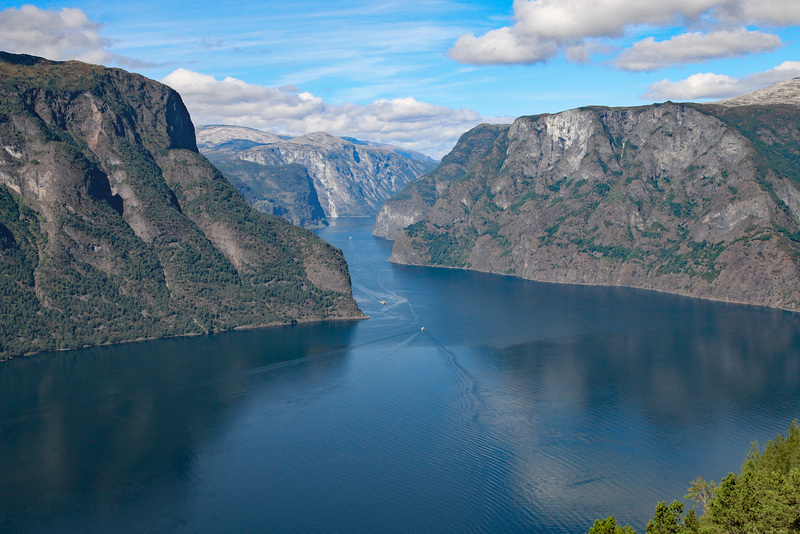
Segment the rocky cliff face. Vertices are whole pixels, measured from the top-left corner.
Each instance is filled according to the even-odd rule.
[[[324,217],[355,216],[371,216],[376,214],[384,200],[397,193],[407,184],[435,166],[434,161],[419,154],[404,153],[396,147],[382,146],[337,137],[324,133],[317,133],[295,138],[279,137],[256,130],[230,126],[207,126],[198,128],[197,134],[200,151],[214,162],[239,189],[252,205],[261,210],[281,215],[298,224],[314,227],[325,223]]]
[[[198,147],[202,152],[226,177],[239,191],[251,206],[262,212],[280,216],[299,226],[314,228],[326,226],[327,222],[316,192],[313,180],[304,166],[294,163],[283,165],[264,165],[237,158],[239,153],[254,147],[281,141],[281,137],[254,129],[230,126],[206,126],[197,128]]]
[[[407,228],[396,240],[391,260],[395,262],[468,268],[550,282],[632,286],[708,298],[800,310],[800,123],[800,80],[792,80],[762,93],[707,105],[669,103],[635,108],[581,108],[557,114],[518,118],[466,172],[439,195],[425,218]]]
[[[373,235],[392,240],[396,239],[404,228],[423,219],[433,206],[436,200],[447,188],[451,182],[464,176],[474,163],[492,146],[499,136],[504,135],[508,129],[508,125],[491,125],[483,124],[463,134],[451,152],[443,158],[439,166],[424,176],[410,183],[398,194],[384,202],[376,218]]]
[[[362,316],[351,296],[348,269],[340,252],[306,231],[251,209],[221,174],[197,150],[193,126],[179,95],[163,85],[123,71],[75,62],[52,62],[35,57],[0,53],[0,292],[3,312],[0,316],[0,357],[44,350],[287,322]]]

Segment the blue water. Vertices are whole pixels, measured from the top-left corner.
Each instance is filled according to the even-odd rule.
[[[765,443],[800,416],[800,316],[774,310],[702,301],[631,289],[553,285],[470,272],[390,265],[390,243],[370,236],[370,219],[339,219],[318,234],[343,249],[350,267],[355,296],[370,320],[275,328],[97,348],[19,359],[0,365],[0,532],[586,532],[594,519],[612,514],[643,532],[658,500],[681,499],[696,476],[716,480],[739,468],[753,439]]]

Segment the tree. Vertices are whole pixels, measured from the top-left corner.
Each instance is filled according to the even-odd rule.
[[[669,505],[662,501],[658,503],[655,509],[654,517],[648,524],[646,529],[647,534],[676,534],[682,532],[681,516],[683,511],[684,504],[679,501],[675,500]]]
[[[690,534],[695,534],[699,532],[700,527],[700,523],[697,517],[694,509],[690,509],[684,518],[684,523],[683,532]]]
[[[587,534],[636,534],[632,527],[626,524],[624,527],[619,526],[615,517],[614,516],[610,516],[603,519],[596,520]]]
[[[693,500],[702,506],[703,514],[708,513],[708,503],[713,498],[716,485],[715,481],[707,481],[698,476],[696,480],[692,481],[689,489],[689,493],[683,498]]]
[[[684,504],[675,500],[669,505],[660,501],[656,507],[654,517],[647,525],[647,534],[750,534],[765,532],[800,534],[800,428],[796,421],[791,424],[788,435],[779,435],[768,443],[762,453],[757,443],[753,444],[742,466],[741,474],[730,473],[717,484],[699,477],[691,483],[685,499],[692,499],[703,507],[703,516],[698,518],[693,508],[682,518]],[[630,534],[634,531],[619,529],[613,516],[596,522],[588,534]]]

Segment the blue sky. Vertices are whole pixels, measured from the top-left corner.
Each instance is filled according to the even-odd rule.
[[[632,106],[667,100],[710,100],[732,96],[800,75],[800,0],[536,0],[328,1],[143,1],[123,3],[93,0],[23,3],[0,2],[0,50],[29,53],[59,60],[76,59],[125,68],[171,85],[181,93],[196,124],[220,123],[247,126],[293,135],[319,131],[402,145],[439,158],[451,148],[460,134],[481,122],[509,122],[518,116],[559,111],[585,105]]]

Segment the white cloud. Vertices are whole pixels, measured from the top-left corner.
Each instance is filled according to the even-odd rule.
[[[627,26],[641,24],[660,25],[671,24],[682,17],[694,19],[725,1],[719,0],[661,0],[656,2],[648,1],[612,0],[514,0],[514,10],[518,31],[526,35],[554,39],[561,42],[589,37],[619,36]]]
[[[621,53],[614,62],[619,69],[632,71],[650,71],[678,64],[702,62],[711,59],[733,57],[769,51],[781,47],[782,43],[779,36],[758,31],[751,31],[742,28],[734,30],[721,30],[708,33],[695,32],[682,34],[665,41],[656,42],[652,36],[636,43]]]
[[[737,0],[723,3],[725,4],[719,11],[720,18],[732,21],[753,24],[765,24],[777,26],[786,26],[800,24],[800,3],[795,0]]]
[[[637,42],[634,47],[624,51],[613,64],[625,70],[652,70],[679,63],[698,62],[772,50],[782,44],[777,36],[761,32],[730,29],[732,25],[743,26],[763,23],[775,26],[788,26],[800,23],[800,0],[661,0],[656,2],[621,0],[513,0],[515,24],[490,31],[482,36],[467,34],[460,36],[450,51],[450,57],[462,63],[479,64],[537,63],[546,61],[562,52],[569,61],[587,63],[592,49],[586,46],[588,39],[608,40],[622,36],[627,32],[645,27],[663,28],[686,27],[701,21],[709,29],[707,33],[689,33],[659,43],[652,37]]]
[[[652,84],[642,96],[643,99],[655,101],[671,100],[678,101],[691,101],[705,99],[721,99],[741,95],[792,78],[800,76],[800,62],[792,61],[786,61],[780,65],[767,71],[756,73],[740,78],[735,78],[730,76],[710,73],[700,73],[676,82],[664,80]]]
[[[75,8],[63,8],[59,11],[51,10],[43,10],[31,5],[25,5],[18,9],[12,8],[0,11],[0,49],[10,52],[31,54],[54,60],[76,59],[93,63],[103,63],[111,60],[114,56],[106,50],[110,45],[110,40],[99,35],[101,25],[90,21],[84,12]]]
[[[108,64],[112,62],[129,67],[146,67],[152,64],[112,54],[108,49],[113,44],[111,40],[98,34],[103,24],[92,22],[82,10],[75,8],[63,8],[59,11],[55,10],[44,10],[32,5],[25,5],[20,8],[10,8],[0,11],[0,49],[12,53],[21,53],[39,56],[54,60],[76,60],[98,64]]]
[[[591,62],[590,48],[584,45],[568,46],[564,51],[564,55],[567,60],[574,63],[586,64]]]
[[[740,91],[741,81],[730,76],[711,73],[698,73],[678,82],[673,82],[667,79],[653,83],[642,96],[642,98],[655,101],[668,100],[687,101],[712,98],[721,98],[748,91]]]
[[[596,54],[612,54],[617,48],[597,39],[587,39],[579,42],[579,44],[569,45],[563,47],[563,53],[566,60],[570,62],[582,64],[588,64],[592,62],[592,56]]]
[[[529,37],[517,32],[512,28],[501,28],[490,32],[478,38],[470,34],[461,35],[449,53],[451,58],[461,63],[482,65],[483,64],[527,64],[543,62],[554,56],[558,50],[558,44],[552,41],[542,41],[534,37]]]
[[[449,151],[463,132],[482,122],[511,122],[512,118],[487,118],[470,109],[456,109],[420,102],[411,97],[389,100],[381,99],[365,105],[352,104],[332,105],[307,92],[301,92],[295,87],[271,88],[252,84],[230,77],[220,81],[211,76],[179,68],[161,81],[180,93],[196,124],[226,124],[252,127],[295,136],[320,131],[385,143],[400,145],[439,158]]]

